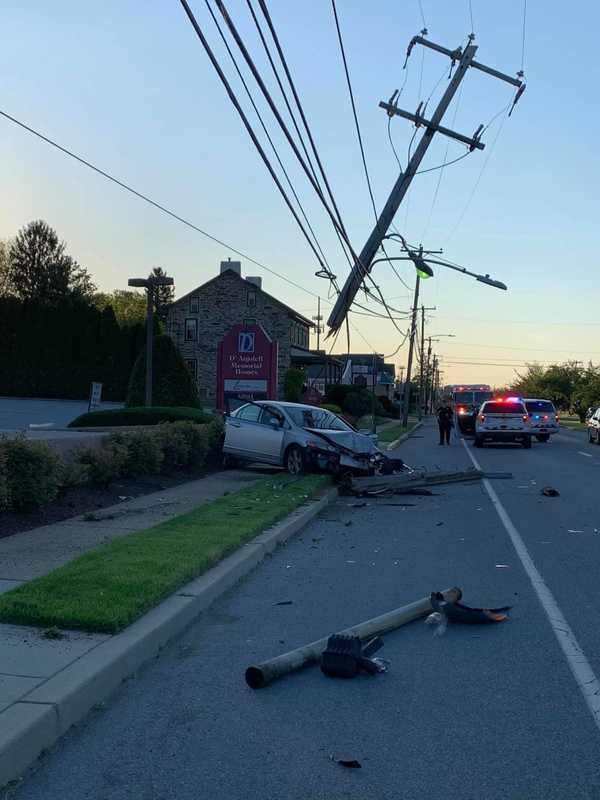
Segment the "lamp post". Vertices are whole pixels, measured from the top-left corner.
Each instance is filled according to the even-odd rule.
[[[154,300],[154,290],[160,286],[172,286],[174,282],[173,278],[165,276],[163,277],[151,276],[147,278],[132,278],[128,279],[128,286],[138,288],[145,288],[147,296],[146,329],[146,368],[145,391],[145,406],[148,407],[152,405],[153,361],[153,322]]]

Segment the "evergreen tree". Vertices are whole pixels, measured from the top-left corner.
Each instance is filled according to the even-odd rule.
[[[196,384],[182,356],[170,336],[164,334],[155,337],[153,343],[153,367],[152,400],[153,406],[171,406],[198,407],[199,403]],[[145,347],[138,357],[132,370],[126,404],[129,407],[143,406],[145,401],[146,354]]]

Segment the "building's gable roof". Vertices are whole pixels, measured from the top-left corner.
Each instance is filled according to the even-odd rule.
[[[241,277],[238,273],[233,270],[228,269],[223,272],[218,274],[203,284],[174,301],[172,305],[174,306],[186,300],[190,297],[197,294],[215,282],[223,278],[224,275],[233,276],[244,283],[247,287],[251,287],[271,302],[286,310],[291,316],[299,320],[310,327],[315,327],[313,322],[308,319],[292,308],[263,290],[262,288]]]

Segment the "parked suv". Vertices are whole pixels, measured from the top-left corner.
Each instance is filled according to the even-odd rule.
[[[531,433],[536,436],[536,439],[541,442],[547,442],[552,434],[559,432],[558,418],[555,407],[551,401],[547,400],[526,398],[524,401],[526,408],[530,416],[530,423]]]
[[[595,442],[600,445],[600,407],[598,407],[590,417],[586,420],[588,435],[588,440],[590,443]]]
[[[482,447],[486,441],[521,443],[525,448],[531,448],[531,433],[530,418],[524,403],[520,398],[497,398],[483,403],[476,418],[475,433],[475,447]]]

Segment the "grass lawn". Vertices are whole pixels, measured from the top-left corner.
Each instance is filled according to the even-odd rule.
[[[180,586],[204,572],[240,545],[256,536],[299,506],[331,481],[327,476],[311,475],[298,479],[278,474],[248,488],[203,505],[194,511],[145,530],[115,540],[78,558],[46,575],[0,596],[0,621],[18,624],[79,629],[94,632],[117,633],[171,594]]]
[[[564,426],[574,430],[586,430],[587,427],[585,423],[580,423],[579,417],[575,416],[570,416],[560,415],[560,424]]]
[[[379,442],[385,444],[393,441],[399,438],[402,434],[407,432],[410,433],[415,427],[417,423],[417,420],[409,420],[407,429],[404,428],[401,423],[384,429],[378,434],[378,438]]]

